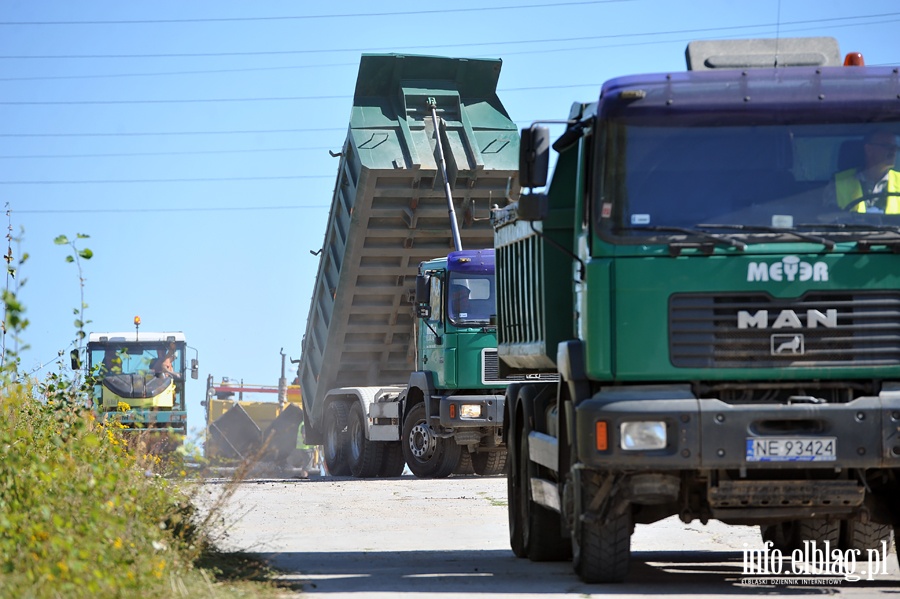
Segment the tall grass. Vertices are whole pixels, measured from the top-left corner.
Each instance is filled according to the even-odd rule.
[[[234,484],[199,518],[191,496],[200,487],[187,481],[179,452],[161,458],[141,450],[141,444],[114,422],[102,423],[89,406],[94,377],[61,370],[38,381],[19,371],[19,351],[27,347],[22,336],[29,323],[17,294],[25,280],[18,273],[28,254],[14,258],[13,245],[19,245],[10,225],[8,234],[6,285],[0,292],[5,314],[0,327],[0,599],[79,597],[104,598],[133,597],[273,597],[278,592],[272,584],[258,584],[269,576],[250,556],[218,554],[206,531],[235,488]],[[89,236],[79,234],[74,241],[60,235],[54,243],[72,248],[66,260],[77,265],[82,303],[75,311],[76,339],[72,346],[78,347],[85,334],[84,278],[80,261],[92,258],[92,252],[76,244]]]
[[[23,385],[8,385],[2,392],[0,409],[0,505],[0,595],[12,597],[90,596],[113,597],[137,594],[144,597],[172,597],[172,584],[190,571],[204,544],[193,524],[193,508],[186,494],[157,472],[158,460],[150,455],[142,457],[127,447],[121,431],[97,422],[92,411],[70,402],[37,400]]]

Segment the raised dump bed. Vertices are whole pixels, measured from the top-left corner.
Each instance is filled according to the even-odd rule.
[[[454,250],[430,104],[434,104],[463,247],[471,249],[493,247],[492,231],[488,218],[491,205],[505,205],[510,197],[518,197],[518,131],[495,94],[502,61],[399,55],[362,55],[348,133],[342,152],[302,349],[300,380],[307,411],[306,442],[322,443],[323,400],[328,390],[339,387],[405,385],[415,365],[414,304],[415,280],[419,263]]]

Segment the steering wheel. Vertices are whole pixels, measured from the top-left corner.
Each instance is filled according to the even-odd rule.
[[[848,212],[853,212],[860,203],[875,199],[885,199],[891,197],[900,196],[900,193],[890,192],[881,192],[877,193],[866,194],[855,200],[843,207],[843,211]]]

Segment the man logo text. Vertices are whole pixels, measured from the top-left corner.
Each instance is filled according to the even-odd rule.
[[[764,262],[751,262],[748,267],[747,282],[786,281],[792,282],[797,281],[829,281],[828,266],[825,262],[810,263],[802,261],[796,256],[786,256],[779,262],[769,264]]]
[[[827,309],[824,314],[820,310],[808,309],[806,313],[805,323],[793,310],[782,310],[770,326],[768,310],[759,310],[752,314],[748,311],[740,310],[737,314],[737,325],[738,329],[758,328],[762,329],[769,328],[775,329],[794,328],[815,328],[819,326],[826,328],[834,328],[838,326],[836,309]]]

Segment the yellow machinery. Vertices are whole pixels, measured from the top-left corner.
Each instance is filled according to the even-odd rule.
[[[217,383],[211,374],[207,380],[207,388],[205,400],[207,431],[204,454],[211,462],[218,463],[255,459],[314,472],[319,469],[319,457],[317,448],[303,445],[299,433],[303,418],[303,403],[299,385],[287,385],[284,375],[284,356],[282,352],[282,375],[278,386],[247,384],[224,378]],[[266,395],[276,395],[275,401],[255,398]]]
[[[198,379],[199,367],[195,349],[187,345],[184,333],[179,331],[161,332],[140,331],[141,318],[134,316],[135,332],[90,332],[84,358],[76,351],[72,357],[73,371],[82,367],[93,382],[91,398],[95,409],[102,420],[113,420],[121,424],[131,440],[139,439],[149,452],[162,454],[171,451],[180,446],[187,432],[187,413],[185,405],[185,383],[187,376]],[[193,350],[195,359],[188,359],[188,350]]]

